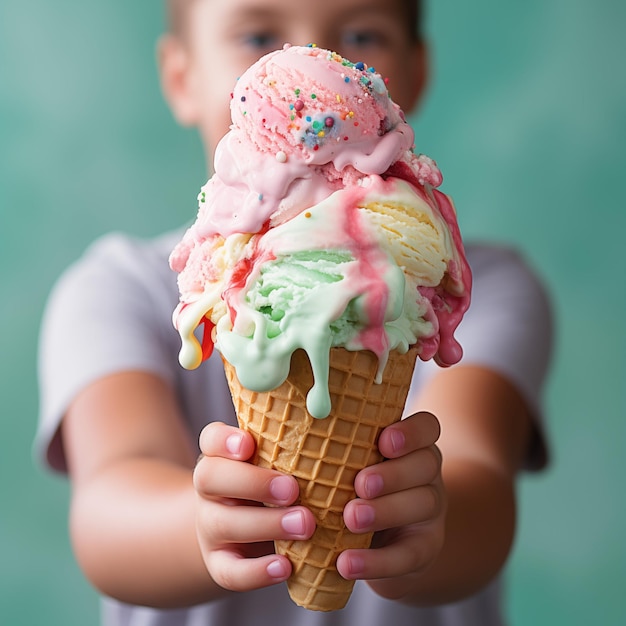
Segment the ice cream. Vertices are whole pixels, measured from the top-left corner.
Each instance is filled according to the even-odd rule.
[[[288,47],[266,55],[241,76],[231,94],[232,129],[216,147],[214,174],[199,194],[199,215],[170,256],[170,266],[179,273],[180,303],[174,313],[174,323],[182,338],[180,364],[194,369],[217,348],[222,355],[241,424],[257,433],[257,445],[268,439],[268,452],[259,449],[257,461],[294,474],[300,481],[302,502],[310,505],[321,529],[328,522],[332,537],[322,536],[323,552],[331,555],[320,567],[326,573],[306,574],[306,565],[294,567],[292,598],[305,606],[325,610],[345,605],[352,582],[343,581],[333,569],[338,551],[354,545],[354,536],[346,538],[341,515],[344,503],[353,496],[353,479],[362,464],[377,462],[376,432],[401,415],[416,355],[424,360],[434,358],[442,367],[456,363],[463,353],[453,335],[470,301],[471,277],[450,198],[436,189],[442,182],[441,174],[432,159],[413,153],[413,132],[399,107],[391,100],[382,77],[364,63],[350,61],[319,47]],[[306,498],[320,489],[339,494],[339,500]],[[322,470],[311,455],[331,456],[330,470]],[[297,577],[303,572],[306,599],[296,598]],[[337,585],[349,584],[341,601],[329,600]],[[295,559],[301,550],[308,551],[310,546],[280,548]],[[267,415],[276,413],[279,426],[268,427]],[[359,464],[349,461],[352,448],[359,455]],[[332,454],[321,441],[333,441]],[[350,427],[340,424],[346,416]]]
[[[418,345],[421,359],[435,358],[442,366],[456,363],[463,353],[452,335],[469,303],[470,275],[464,256],[454,209],[446,196],[435,189],[442,180],[434,161],[412,152],[414,133],[389,95],[382,77],[362,63],[354,64],[331,52],[314,47],[290,47],[265,56],[238,80],[231,102],[232,128],[216,148],[215,173],[200,193],[198,218],[171,255],[170,263],[179,274],[181,301],[173,317],[183,340],[180,361],[187,368],[197,367],[210,353],[214,343],[227,360],[234,364],[243,386],[262,392],[276,387],[287,377],[291,355],[298,347],[307,351],[316,379],[307,404],[312,415],[323,418],[330,409],[325,383],[329,347],[343,346],[350,350],[370,350],[378,356],[382,373],[390,350],[406,351],[409,345]],[[203,348],[193,333],[200,323],[205,325]]]

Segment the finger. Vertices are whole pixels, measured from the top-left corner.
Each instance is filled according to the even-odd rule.
[[[255,442],[250,434],[238,428],[219,422],[212,422],[205,427],[200,434],[199,443],[202,454],[206,456],[218,456],[240,460],[249,460],[255,451]]]
[[[429,567],[440,552],[443,540],[437,533],[427,527],[414,527],[412,534],[402,533],[397,536],[397,540],[381,548],[376,548],[365,550],[347,550],[338,556],[337,568],[341,576],[349,580],[358,578],[367,580],[392,578],[420,572]]]
[[[299,494],[299,487],[295,478],[270,469],[262,468],[246,463],[218,457],[205,456],[197,464],[193,474],[193,480],[196,491],[204,498],[230,498],[260,502],[280,506],[290,505],[296,500]]]
[[[255,558],[245,558],[235,551],[221,550],[212,553],[207,559],[207,567],[216,583],[225,589],[241,592],[269,586],[285,581],[291,574],[292,566],[286,557],[273,554]]]
[[[411,488],[431,483],[440,475],[441,467],[441,453],[435,445],[430,447],[421,449],[396,459],[391,459],[379,464],[373,465],[362,470],[357,475],[355,481],[355,490],[358,497],[364,499],[372,499],[395,492],[403,491]]]
[[[440,436],[440,423],[433,414],[426,412],[419,412],[389,426],[383,430],[379,438],[378,446],[381,453],[385,458],[396,458],[416,450],[434,445]]]
[[[246,544],[283,539],[305,540],[310,538],[315,529],[315,519],[312,513],[304,507],[294,507],[286,509],[279,508],[230,506],[226,503],[214,502],[199,509],[197,521],[198,530],[201,534],[209,539],[212,545],[239,544]]]
[[[430,484],[400,492],[396,492],[373,500],[356,499],[348,502],[344,510],[344,520],[349,530],[355,533],[361,533],[395,528],[428,521],[438,517],[443,510],[444,505],[442,490]]]

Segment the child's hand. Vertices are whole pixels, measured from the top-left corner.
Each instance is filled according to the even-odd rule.
[[[441,476],[441,455],[435,444],[440,432],[438,420],[431,413],[418,413],[388,427],[381,434],[378,448],[386,459],[383,463],[368,467],[358,474],[355,483],[358,498],[347,504],[344,513],[345,524],[354,532],[377,531],[371,550],[348,550],[340,555],[337,565],[339,572],[347,579],[370,579],[375,590],[388,597],[399,597],[408,591],[397,578],[403,576],[407,577],[405,582],[409,585],[411,576],[423,572],[438,556],[443,546],[446,497]]]
[[[197,518],[197,533],[205,564],[214,581],[223,588],[235,591],[245,591],[268,586],[286,580],[291,572],[291,564],[286,557],[274,554],[272,540],[277,539],[307,539],[313,534],[315,527],[314,515],[303,506],[290,506],[298,497],[298,486],[295,478],[243,462],[250,459],[254,451],[254,441],[248,433],[221,423],[211,423],[203,430],[200,439],[200,447],[203,454],[194,471],[194,485],[198,495]],[[262,502],[279,508],[263,507]]]

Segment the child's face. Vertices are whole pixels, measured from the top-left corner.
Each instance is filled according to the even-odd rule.
[[[287,43],[302,45],[310,43],[336,51],[353,62],[363,60],[389,80],[388,85],[392,97],[406,111],[410,111],[416,103],[422,89],[425,73],[423,48],[411,38],[401,0],[317,0],[313,2],[295,2],[291,0],[196,0],[189,9],[188,20],[186,87],[182,97],[186,98],[185,115],[178,115],[181,122],[198,126],[206,148],[212,150],[230,126],[229,104],[231,92],[238,76],[262,55]],[[177,107],[169,98],[176,113]]]

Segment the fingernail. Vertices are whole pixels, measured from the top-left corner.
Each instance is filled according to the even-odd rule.
[[[287,476],[278,476],[270,481],[269,489],[272,496],[276,501],[283,502],[290,502],[294,496],[293,486],[293,482],[291,478]]]
[[[289,574],[288,567],[283,561],[279,560],[274,560],[267,566],[266,570],[269,576],[275,579],[285,579]]]
[[[360,503],[356,505],[354,514],[357,527],[360,529],[365,529],[369,527],[374,523],[375,517],[375,512],[373,508],[366,504],[362,504]]]
[[[242,433],[234,433],[227,438],[225,444],[228,452],[234,455],[238,455],[241,453],[242,441],[243,437]]]
[[[399,430],[395,429],[391,429],[390,434],[391,444],[393,452],[400,452],[404,448],[406,440],[404,434]]]
[[[348,573],[351,578],[356,578],[365,571],[365,563],[363,558],[359,556],[355,555],[351,555],[348,560]]]
[[[374,498],[378,496],[382,491],[384,486],[383,480],[381,476],[377,474],[371,474],[366,477],[364,486],[365,494],[367,498]]]
[[[305,525],[304,515],[302,511],[296,510],[286,514],[282,517],[281,524],[282,528],[291,535],[302,536],[304,535]]]

